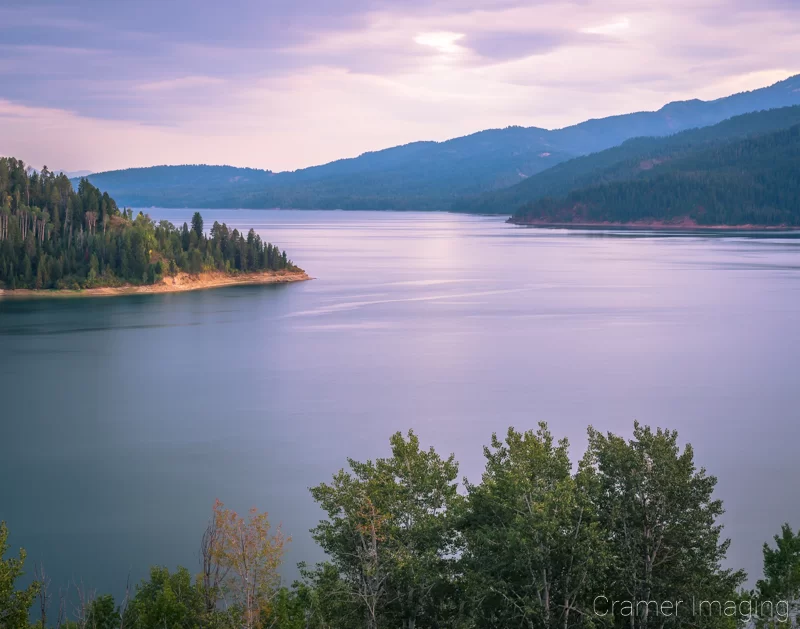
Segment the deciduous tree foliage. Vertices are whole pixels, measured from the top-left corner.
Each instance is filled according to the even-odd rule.
[[[0,629],[27,629],[29,624],[28,614],[41,585],[36,582],[31,583],[27,588],[17,589],[17,581],[24,573],[24,565],[26,557],[25,549],[20,549],[18,558],[11,557],[4,558],[9,548],[8,543],[8,529],[5,522],[0,522]]]
[[[789,524],[782,524],[780,533],[774,536],[774,549],[766,542],[763,547],[763,566],[764,578],[757,582],[754,598],[758,601],[758,614],[762,621],[778,624],[786,624],[785,615],[796,619],[800,602],[800,530],[796,535]],[[783,623],[776,623],[783,616]]]
[[[411,629],[417,626],[430,626],[437,621],[439,588],[447,583],[454,570],[456,543],[456,521],[462,500],[457,491],[458,468],[453,456],[443,460],[433,449],[422,450],[417,435],[410,431],[406,437],[397,432],[390,440],[393,456],[363,463],[348,459],[350,471],[341,470],[331,482],[312,488],[312,495],[328,515],[313,531],[314,538],[331,557],[331,561],[352,604],[361,611],[366,627],[393,626]]]
[[[570,458],[567,440],[556,441],[545,424],[524,433],[510,428],[502,440],[495,435],[484,450],[485,470],[479,482],[458,486],[456,459],[422,447],[415,432],[392,435],[390,456],[362,462],[348,459],[348,468],[310,490],[325,516],[311,532],[329,559],[313,567],[301,566],[301,579],[289,587],[280,583],[279,571],[286,539],[270,527],[266,515],[253,511],[245,518],[217,503],[201,546],[201,571],[194,580],[185,569],[154,568],[129,601],[118,607],[109,596],[87,601],[73,629],[446,629],[642,629],[679,627],[734,628],[736,618],[718,613],[695,614],[689,600],[736,601],[748,594],[737,592],[745,575],[722,567],[729,544],[721,535],[722,503],[714,497],[716,479],[696,467],[692,447],[679,445],[677,433],[635,425],[631,439],[590,429],[588,449],[576,466]],[[764,576],[753,595],[763,600],[796,599],[800,589],[800,543],[787,524],[772,547],[764,546]],[[13,583],[21,575],[22,559],[0,563],[0,629],[24,629],[37,586],[17,591]],[[684,612],[664,616],[651,602],[686,600]],[[1,528],[0,550],[5,550],[6,530]]]
[[[203,218],[195,212],[191,229],[185,223],[180,229],[165,221],[156,222],[140,212],[135,218],[131,210],[120,210],[108,194],[102,193],[85,179],[81,180],[76,193],[65,175],[56,175],[45,167],[39,172],[29,170],[21,160],[0,157],[0,288],[83,288],[124,284],[154,284],[167,275],[174,276],[179,270],[195,274],[204,271],[243,273],[267,270],[297,270],[284,251],[262,240],[251,228],[247,235],[215,221],[208,237],[203,233]]]
[[[273,533],[266,513],[260,513],[253,507],[245,518],[226,507],[218,500],[214,506],[214,517],[216,528],[219,533],[219,543],[214,547],[215,561],[224,569],[225,577],[221,583],[221,590],[225,601],[240,611],[245,629],[261,627],[263,614],[268,613],[272,602],[277,594],[280,583],[278,569],[282,561],[285,543],[290,540],[285,538],[279,525]]]
[[[539,430],[520,433],[510,428],[503,442],[493,435],[491,446],[485,449],[486,467],[481,484],[467,484],[469,507],[464,518],[463,533],[467,543],[463,561],[473,604],[473,616],[480,627],[524,627],[537,628],[560,627],[584,627],[593,614],[593,593],[602,587],[608,561],[609,543],[600,527],[594,497],[597,487],[591,469],[584,469],[574,476],[568,453],[568,443],[565,439],[556,443],[545,424],[540,424]]]
[[[601,525],[610,546],[610,566],[606,573],[603,589],[609,601],[686,601],[684,611],[671,618],[670,623],[694,621],[688,602],[694,600],[730,600],[745,578],[744,572],[721,568],[731,540],[722,538],[719,518],[724,512],[721,501],[712,496],[718,479],[707,474],[704,468],[696,469],[691,444],[680,449],[677,432],[645,427],[636,422],[631,440],[609,433],[604,435],[590,427],[587,461],[596,471],[598,490],[594,499]],[[654,616],[652,605],[638,605],[629,616],[615,618],[617,626],[633,629],[664,626],[665,618]],[[705,626],[725,625],[725,617],[706,618]]]
[[[198,619],[204,618],[205,610],[201,588],[196,586],[188,570],[181,567],[172,575],[166,567],[151,567],[149,578],[137,586],[135,595],[123,614],[124,626],[130,629],[145,629],[157,627],[166,627],[170,629],[192,629],[198,625]]]

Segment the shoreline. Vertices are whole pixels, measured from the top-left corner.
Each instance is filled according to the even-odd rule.
[[[580,229],[589,230],[612,229],[636,231],[675,231],[691,233],[706,231],[713,232],[800,232],[800,226],[794,226],[782,225],[778,226],[749,224],[737,225],[701,225],[690,219],[675,222],[653,221],[640,221],[624,223],[618,222],[553,222],[538,220],[523,221],[514,219],[510,217],[506,222],[513,225],[525,227],[534,227],[558,229]]]
[[[105,297],[129,295],[175,293],[218,288],[236,285],[255,285],[280,284],[311,280],[312,278],[305,271],[291,272],[282,271],[276,272],[268,271],[235,275],[230,275],[219,272],[206,272],[196,275],[178,273],[174,278],[166,277],[158,284],[140,286],[128,284],[120,286],[89,288],[77,290],[67,289],[0,289],[0,299],[90,297]]]

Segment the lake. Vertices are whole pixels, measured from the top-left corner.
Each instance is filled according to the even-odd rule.
[[[128,575],[138,581],[152,564],[196,566],[200,537],[216,497],[240,511],[256,505],[292,536],[286,574],[296,562],[321,558],[307,532],[320,516],[306,488],[327,480],[352,457],[362,459],[387,455],[390,434],[411,428],[444,454],[455,452],[463,474],[477,481],[482,469],[482,446],[510,425],[528,430],[544,419],[556,435],[569,437],[574,460],[583,453],[587,425],[629,435],[634,421],[675,429],[695,447],[697,462],[719,477],[718,494],[726,503],[725,533],[732,538],[730,565],[747,569],[752,583],[761,573],[761,546],[787,520],[800,527],[800,502],[790,479],[796,476],[800,357],[800,239],[780,234],[670,235],[528,229],[506,225],[500,218],[414,213],[204,210],[206,228],[216,220],[256,231],[287,250],[316,280],[287,286],[241,286],[194,293],[0,302],[0,517],[10,525],[12,547],[26,546],[30,561],[43,560],[57,585],[75,577],[102,591],[122,592]],[[151,209],[152,217],[183,223],[192,211]]]

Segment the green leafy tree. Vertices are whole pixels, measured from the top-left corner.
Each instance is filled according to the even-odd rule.
[[[135,595],[125,611],[124,626],[133,629],[192,629],[203,625],[205,620],[205,609],[201,591],[192,581],[192,577],[185,568],[180,567],[172,575],[166,567],[153,567],[150,571],[149,579],[143,581],[137,586]]]
[[[8,543],[8,529],[5,522],[0,522],[0,629],[29,629],[29,611],[39,591],[40,584],[36,582],[21,590],[16,589],[15,583],[24,573],[24,565],[26,557],[25,549],[20,549],[18,557],[4,558],[9,548]]]
[[[467,545],[463,560],[475,620],[479,627],[523,627],[538,628],[561,627],[590,627],[597,621],[592,612],[593,596],[603,579],[607,561],[607,544],[592,499],[597,487],[592,470],[585,468],[573,475],[566,439],[556,442],[543,422],[537,431],[518,432],[510,427],[503,442],[493,435],[491,445],[484,449],[486,468],[480,485],[467,484],[469,507],[462,526]]]
[[[763,546],[763,578],[758,581],[756,587],[759,614],[762,621],[775,621],[790,615],[794,616],[800,603],[800,531],[796,535],[789,524],[782,525],[780,534],[774,536],[775,548],[766,543]]]
[[[193,274],[198,274],[202,272],[203,268],[202,254],[197,249],[193,249],[190,254],[189,259],[189,267],[188,271]]]
[[[717,480],[702,468],[696,469],[692,445],[680,449],[677,432],[645,427],[636,422],[632,439],[628,441],[610,433],[604,435],[590,427],[586,464],[594,469],[599,490],[596,494],[596,509],[610,545],[611,561],[603,594],[610,601],[684,601],[684,607],[671,616],[658,615],[651,604],[641,604],[629,609],[617,609],[613,619],[618,625],[638,629],[678,624],[692,614],[689,600],[731,600],[744,579],[744,572],[721,568],[731,541],[722,538],[718,519],[724,512],[722,502],[712,496]],[[726,625],[730,622],[721,613],[701,619],[706,626]]]
[[[119,629],[121,616],[119,608],[116,605],[112,595],[106,594],[92,600],[89,606],[85,621],[85,629]]]
[[[437,622],[437,587],[450,579],[453,571],[453,556],[457,547],[456,520],[461,499],[457,491],[458,467],[453,456],[443,460],[433,449],[422,450],[417,435],[410,431],[406,437],[397,432],[390,440],[392,457],[363,463],[348,459],[350,472],[342,471],[335,475],[332,483],[312,487],[312,495],[328,515],[312,532],[314,537],[331,557],[331,562],[352,602],[361,612],[369,629],[384,624],[411,629],[421,623],[426,627]]]

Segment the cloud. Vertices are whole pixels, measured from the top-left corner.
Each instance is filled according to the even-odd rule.
[[[135,86],[135,89],[146,92],[169,91],[214,87],[226,83],[223,79],[217,77],[201,76],[186,76],[176,78],[146,83]]]
[[[101,169],[158,162],[222,162],[276,169],[295,168],[419,139],[441,139],[508,124],[560,127],[588,118],[659,107],[671,100],[716,97],[765,85],[800,71],[800,7],[791,0],[766,0],[760,4],[736,0],[573,0],[483,2],[476,0],[250,0],[113,3],[90,0],[34,0],[14,8],[0,8],[0,150],[37,162],[51,161],[69,169]]]
[[[471,35],[464,41],[464,45],[468,47],[476,53],[480,59],[493,63],[503,61],[526,58],[530,56],[544,54],[563,46],[587,44],[597,42],[596,38],[583,36],[579,33],[563,30],[531,30],[522,32],[492,31],[475,33]]]
[[[464,38],[464,33],[445,32],[431,32],[421,33],[413,38],[415,43],[425,46],[429,46],[440,53],[447,54],[461,53],[464,49],[456,42]]]
[[[616,21],[607,23],[596,26],[582,28],[580,32],[589,34],[612,35],[619,35],[623,34],[631,28],[631,22],[627,17],[623,17]]]

